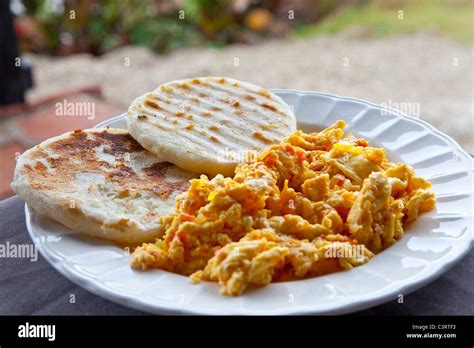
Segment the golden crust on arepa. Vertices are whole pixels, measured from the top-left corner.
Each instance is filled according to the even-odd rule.
[[[12,188],[34,209],[73,229],[90,235],[125,243],[135,243],[153,240],[161,234],[160,216],[170,213],[174,206],[174,198],[189,186],[188,181],[194,175],[160,159],[146,150],[131,137],[126,130],[108,128],[93,130],[77,130],[48,140],[23,153],[17,164]]]

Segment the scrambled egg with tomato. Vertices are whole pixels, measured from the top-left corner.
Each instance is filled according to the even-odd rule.
[[[141,269],[157,268],[189,276],[193,282],[214,281],[221,285],[221,294],[235,296],[242,294],[247,288],[266,285],[272,282],[308,278],[352,268],[367,262],[377,253],[391,245],[404,235],[403,225],[416,219],[420,213],[433,209],[435,202],[434,194],[429,191],[430,183],[416,175],[408,164],[387,162],[384,148],[371,148],[367,141],[349,134],[344,137],[344,121],[339,121],[319,133],[306,134],[298,130],[278,145],[274,145],[259,154],[255,161],[239,164],[233,178],[218,175],[211,179],[204,175],[190,181],[191,187],[177,198],[175,213],[161,219],[165,230],[163,238],[136,248],[132,255],[132,266]]]

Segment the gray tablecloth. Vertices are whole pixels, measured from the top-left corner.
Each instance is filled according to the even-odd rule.
[[[20,258],[0,258],[0,314],[9,315],[140,315],[142,312],[119,305],[97,296],[81,288],[65,278],[49,265],[40,255],[37,262],[32,262],[28,259]],[[439,278],[425,287],[411,294],[405,296],[403,304],[393,301],[358,313],[358,314],[381,315],[474,315],[474,252],[471,251],[464,259]],[[32,243],[26,230],[24,218],[24,203],[17,196],[0,202],[0,244],[19,244]],[[70,303],[72,293],[76,303]]]

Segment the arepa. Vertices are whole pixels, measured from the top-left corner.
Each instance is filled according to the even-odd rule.
[[[248,159],[249,149],[251,154],[264,148],[271,144],[277,143],[296,130],[296,120],[290,107],[279,97],[265,89],[249,83],[228,78],[212,77],[204,77],[170,82],[162,85],[153,91],[135,99],[129,109],[127,120],[129,132],[143,147],[182,168],[198,173],[232,175],[237,164]]]
[[[153,240],[163,234],[159,218],[171,212],[174,208],[176,196],[188,187],[188,181],[194,175],[160,159],[146,150],[131,137],[126,130],[109,128],[99,129],[78,130],[49,139],[22,154],[17,163],[11,188],[32,208],[78,232],[122,243],[139,243]]]

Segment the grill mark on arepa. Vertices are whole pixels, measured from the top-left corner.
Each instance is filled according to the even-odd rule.
[[[260,89],[259,87],[257,92],[256,88],[250,87],[250,86],[246,84],[240,85],[242,84],[237,84],[236,86],[235,82],[231,84],[234,87],[238,87],[247,92],[258,94],[258,92],[261,88]],[[226,85],[227,82],[231,83],[230,82],[227,78],[227,80],[222,78],[210,78],[209,77],[208,82],[216,82],[222,85]]]
[[[160,110],[161,109],[160,105],[151,100],[150,99],[149,97],[145,99],[144,103],[145,105],[150,107],[154,109]]]
[[[249,113],[253,112],[253,107],[258,105],[255,103],[245,103],[242,105],[242,100],[238,100],[236,97],[240,98],[242,96],[233,89],[222,88],[220,85],[208,84],[204,86],[208,88],[206,91],[212,90],[220,92],[225,92],[230,101],[224,101],[214,98],[212,102],[204,99],[202,101],[211,108],[209,111],[216,111],[212,108],[218,108],[220,112],[225,109],[229,111],[229,114],[235,113],[235,107],[236,105],[232,105],[231,97],[234,102],[238,101],[238,106],[241,107],[242,106],[242,109],[247,109],[246,112]],[[263,114],[258,112],[259,119],[267,118],[269,114]],[[246,122],[250,121],[252,123],[256,125],[261,125],[254,120],[246,120]],[[203,91],[196,88],[192,88],[191,90],[192,92]],[[233,106],[234,109],[230,107]]]
[[[242,88],[248,92],[244,95],[244,99],[248,101],[253,103],[247,105],[257,106],[261,107],[256,109],[256,110],[260,116],[267,116],[274,117],[265,113],[260,113],[260,111],[267,109],[271,110],[274,113],[284,117],[286,116],[286,113],[279,109],[278,106],[284,107],[278,99],[273,99],[269,91],[265,89],[261,89],[257,91],[252,90],[247,88]],[[217,91],[222,91],[233,95],[242,96],[234,89],[228,88],[220,84],[211,83],[206,86]],[[258,100],[257,97],[261,97],[266,98],[263,100]],[[270,100],[273,104],[269,104]]]
[[[226,97],[229,100],[214,99],[213,103],[203,100],[202,102],[210,106],[217,104],[223,107],[230,114],[232,114],[232,108],[236,108],[235,113],[239,112],[242,113],[244,109],[247,114],[254,112],[252,107],[256,106],[255,103],[247,103],[241,104],[241,102],[231,97],[240,97],[235,90],[220,87],[216,88],[214,84],[208,84],[205,85],[222,93],[223,92],[231,95]],[[239,136],[233,136],[234,132],[226,135],[228,140],[233,141],[228,138],[232,137],[234,139],[233,143],[239,147],[246,144],[248,148],[255,148],[262,143],[267,144],[269,139],[273,142],[277,142],[276,140],[272,140],[266,136],[262,137],[254,137],[259,141],[252,141],[252,138],[245,137],[243,133]],[[263,130],[265,125],[257,121],[263,118],[275,118],[275,116],[261,113],[257,111],[258,116],[255,121],[250,118],[245,119],[245,123],[251,123],[259,127]],[[279,129],[275,131],[281,135],[287,134],[283,130]],[[241,128],[244,128],[240,120],[237,122],[233,122]],[[191,92],[196,93],[199,89],[191,88]],[[185,95],[179,95],[185,98],[189,93]],[[234,127],[234,131],[238,128]],[[218,82],[221,84],[224,82]],[[262,102],[263,105],[266,102]]]
[[[198,108],[193,105],[189,105],[189,113],[200,116],[200,128],[203,128],[203,124],[207,128],[211,127],[214,121],[219,118],[214,115],[219,115],[219,113],[213,112],[212,113],[210,109]],[[241,146],[243,142],[242,140],[242,136],[233,135],[233,133],[228,134],[228,140],[238,146]],[[235,127],[239,124],[227,118],[224,120],[228,120],[232,122]],[[208,102],[202,101],[202,102],[211,107],[214,105]],[[251,146],[254,146],[258,143],[253,143],[249,142],[248,144]],[[174,99],[178,102],[182,102],[182,100]],[[182,116],[184,117],[185,113],[183,111]]]
[[[177,128],[167,128],[162,125],[158,120],[171,123],[175,125],[179,124],[178,120],[175,118],[176,116],[182,118],[192,119],[194,115],[190,114],[186,115],[186,113],[180,110],[176,110],[175,106],[173,109],[164,107],[159,110],[159,112],[153,113],[153,117],[157,120],[151,120],[149,124],[153,124],[156,127],[165,129],[170,130],[174,130]],[[188,137],[188,132],[181,132],[181,135],[188,140],[193,143],[199,145],[208,150],[215,152],[215,147],[206,143],[204,139],[200,139],[196,137],[191,134],[190,133]],[[196,109],[192,106],[188,106],[185,108],[189,111],[200,111],[198,112],[194,112],[194,114],[200,114],[201,109]],[[194,123],[187,123],[182,127],[187,130],[194,128]],[[173,103],[169,103],[169,105],[175,105],[183,101],[179,99],[175,99]],[[236,139],[235,144],[239,144],[240,139]],[[156,94],[153,96],[157,99],[159,99]],[[137,118],[138,118],[144,115],[138,115]],[[211,136],[210,140],[215,141]]]
[[[251,108],[256,105],[252,103],[241,103],[241,102],[228,97],[229,100],[221,104],[225,107],[228,106],[237,109],[233,112],[237,115],[245,112],[248,114],[255,111]],[[246,137],[241,137],[245,134],[242,134],[242,136],[234,136],[234,139],[236,139],[236,145],[242,145],[243,139],[247,140],[247,143],[250,148],[262,143],[268,144],[268,137],[263,138],[257,138],[260,142],[253,142],[250,138]],[[266,116],[268,115],[263,115],[259,112],[256,112],[257,116],[254,120],[250,118],[245,118],[245,123],[250,123],[264,130],[269,130],[265,128],[266,124],[258,121],[264,117],[261,116]],[[228,119],[234,123],[234,130],[236,129],[235,125],[240,126],[241,130],[244,131],[242,121],[238,120],[237,122],[233,121],[236,119]],[[277,129],[275,133],[278,133],[281,137],[287,134],[281,129]],[[277,142],[277,140],[270,140],[273,142]],[[231,90],[223,90],[225,91],[231,92]],[[221,103],[223,101],[219,100]],[[248,98],[245,99],[249,100]],[[229,110],[229,108],[226,109]]]
[[[203,108],[197,109],[190,105],[189,111],[200,116],[200,123],[198,128],[203,128],[203,123],[205,126],[205,128],[209,128],[213,121],[215,121],[217,117],[203,115],[203,113],[212,114]],[[230,142],[234,144],[235,147],[240,147],[246,143],[251,148],[255,147],[260,143],[248,141],[244,141],[245,137],[234,135],[234,133],[230,133],[226,135],[226,142]],[[207,146],[207,143],[204,143],[205,139],[201,139],[193,134],[186,132],[181,132],[182,137],[194,144],[202,145],[205,148],[213,152],[217,152],[216,151],[214,146]],[[210,136],[209,140],[213,142],[217,142],[216,136]],[[184,129],[191,129],[195,125],[187,124]],[[205,120],[203,116],[209,117],[209,121]],[[188,118],[193,115],[189,115]]]
[[[211,144],[204,139],[202,139],[189,132],[184,131],[184,129],[190,130],[195,127],[187,122],[184,126],[180,135],[191,143],[199,145],[208,150],[216,153],[215,145]],[[153,122],[164,121],[169,121],[164,118],[167,117],[177,117],[189,118],[189,115],[185,117],[186,113],[181,111],[176,111],[173,109],[162,107],[158,112],[153,114],[155,119],[156,120],[150,120],[150,124],[164,128],[161,124]],[[226,139],[233,143],[238,147],[242,146],[243,142],[241,137],[231,135]],[[196,108],[192,105],[187,105],[189,113],[201,115],[203,108]],[[183,102],[183,99],[173,98],[171,105],[175,105]],[[260,143],[255,142],[247,142],[251,148]],[[209,129],[209,124],[213,123],[204,121],[200,123],[201,129],[204,122]],[[216,141],[215,137],[211,136],[208,140],[215,143]],[[168,128],[168,130],[176,130],[176,128]],[[182,94],[175,94],[178,96],[186,96]],[[210,121],[214,120],[211,116]],[[156,93],[154,97],[157,97]],[[202,116],[200,120],[203,120]],[[231,137],[235,139],[230,139]]]
[[[246,94],[244,99],[248,101],[243,103],[243,107],[242,109],[234,112],[238,112],[242,113],[242,110],[243,109],[248,109],[247,113],[253,113],[257,115],[256,120],[265,119],[270,122],[277,118],[280,120],[285,118],[285,114],[274,106],[266,101],[257,102],[257,98],[250,94]],[[211,83],[206,86],[217,91],[221,92],[225,92],[235,96],[240,96],[235,90],[226,88],[220,85]],[[263,124],[248,118],[246,118],[245,122],[250,122],[258,126],[262,127]],[[287,134],[281,129],[276,130],[281,136],[285,136]],[[270,110],[275,114],[279,115],[278,116],[270,114],[267,112],[261,112],[266,109]],[[279,102],[278,101],[271,99],[275,103]],[[254,107],[258,107],[259,105],[261,108],[254,109]],[[283,125],[288,126],[288,123]],[[260,95],[258,92],[256,95]],[[225,106],[227,104],[221,104]],[[274,108],[275,110],[270,109]]]
[[[226,134],[226,140],[232,142],[235,146],[239,148],[245,145],[249,148],[257,148],[266,143],[260,139],[256,140],[245,136],[242,121],[234,121],[235,125],[240,127],[242,132],[238,135],[234,132]],[[232,114],[232,108],[236,108],[229,103],[225,103],[215,99],[213,103],[205,100],[201,100],[201,105],[205,104],[212,109],[212,107],[216,107],[216,103],[220,109],[228,111],[228,114]],[[188,98],[189,95],[193,95],[201,90],[189,86],[188,93],[184,94],[178,93],[174,95],[173,104],[181,103]],[[188,105],[190,111],[200,115],[204,113],[220,115],[221,113],[210,112],[210,109],[197,108],[192,105]],[[264,124],[257,121],[260,117],[255,120],[248,118],[244,121],[247,123],[251,123],[263,129]],[[218,117],[210,117],[209,122],[204,120],[203,120],[207,127]],[[257,106],[253,104],[243,104],[248,109],[247,113],[253,112],[251,106]],[[268,118],[268,116],[257,112],[258,116]],[[282,130],[276,130],[281,135],[287,134]],[[155,93],[155,97],[162,96]],[[237,127],[233,127],[235,132]],[[215,141],[215,139],[211,139],[211,141]],[[241,104],[239,101],[239,108]],[[275,116],[269,116],[273,118]],[[230,91],[224,90],[226,92]],[[180,97],[179,99],[175,97]],[[233,119],[225,118],[231,120]]]
[[[205,108],[201,106],[198,108],[191,104],[187,105],[189,111],[199,111],[199,115],[205,116],[220,115],[225,108],[229,111],[229,115],[237,111],[241,111],[240,106],[241,102],[239,100],[239,109],[234,106],[234,110],[230,108],[231,104],[226,102],[219,101],[218,99],[213,99],[213,101],[209,101],[205,99],[201,99],[201,104],[204,104],[209,108]],[[175,98],[171,98],[174,104],[182,103],[187,100],[188,96],[192,98],[197,95],[192,93],[198,93],[201,89],[191,87],[187,94],[175,94]],[[245,110],[249,113],[254,112],[252,106],[257,106],[253,104],[249,103],[243,105],[249,110]],[[255,120],[247,119],[245,120],[248,124],[249,122],[260,127],[261,123]],[[256,119],[262,119],[268,115],[258,113],[258,116],[263,116]],[[155,98],[160,99],[161,94],[155,94]],[[237,124],[242,121],[238,121]],[[176,96],[181,98],[176,98]]]
[[[266,136],[260,132],[256,131],[255,133],[254,131],[252,135],[256,138],[259,139],[263,142],[269,144],[274,143],[274,141]]]
[[[159,121],[169,122],[164,118],[168,116],[159,115],[163,117],[155,117],[151,120],[149,122],[150,125],[170,131],[181,131],[180,136],[186,139],[195,145],[199,145],[206,150],[214,152],[216,151],[215,147],[205,142],[205,139],[201,139],[195,136],[193,136],[191,132],[184,132],[185,129],[189,130],[194,128],[194,124],[187,122],[183,128],[171,127],[173,126],[167,128],[162,126],[164,125]],[[176,119],[172,121],[170,121],[171,125],[176,125],[178,122],[175,123]]]
[[[230,89],[225,87],[220,84],[210,83],[208,86],[213,89],[218,91],[222,91],[233,95],[237,95],[240,96],[240,94],[234,89]],[[265,101],[259,104],[255,105],[256,106],[260,106],[264,107],[268,109],[268,104],[269,105],[271,106],[270,110],[277,114],[281,116],[283,116],[284,113],[274,105],[270,104],[266,99]],[[268,91],[264,90],[265,92],[255,92],[248,90],[248,92],[252,92],[257,95],[262,96],[270,100],[274,103],[278,103],[279,105],[278,101],[270,97],[271,96]],[[249,94],[247,94],[247,98],[244,98],[248,100],[250,99],[247,99]],[[262,104],[266,104],[267,106],[266,106]]]
[[[190,104],[186,105],[189,111],[199,115],[213,118],[212,115],[220,115],[224,109],[228,109],[230,114],[239,112],[241,114],[246,107],[247,114],[255,112],[252,107],[257,106],[253,103],[244,103],[243,108],[239,108],[241,103],[239,100],[239,106],[237,109],[234,105],[234,110],[227,108],[230,104],[214,99],[212,102],[202,98],[200,102],[200,107]],[[188,97],[195,98],[197,92],[202,90],[191,87],[188,93],[175,94],[173,98],[168,98],[173,101],[171,105],[179,104],[186,101]],[[258,120],[269,117],[267,114],[263,114],[257,111],[257,116],[256,120],[248,119],[245,120],[246,123],[251,123],[260,127],[265,124],[257,121]],[[161,97],[167,97],[163,95],[154,93],[154,97],[158,100],[162,100]],[[241,124],[241,121],[236,118],[235,121],[235,125]],[[174,111],[166,109],[164,110],[172,114]],[[184,116],[185,112],[181,111],[179,115]],[[209,108],[204,108],[202,104],[203,104]],[[239,138],[237,143],[241,143]],[[180,116],[175,113],[174,116]],[[281,134],[286,134],[285,132],[281,132]]]

